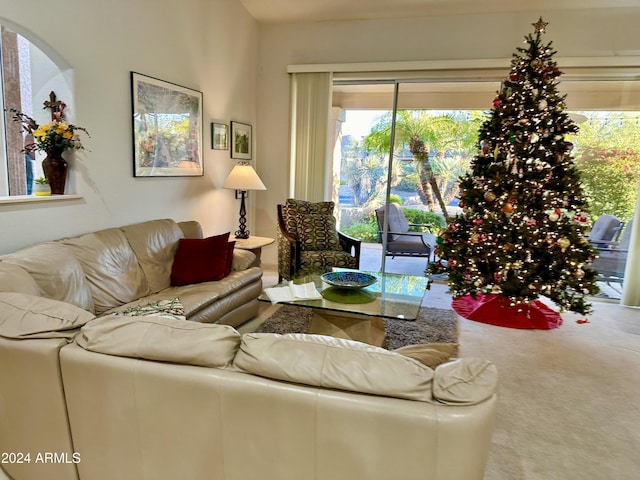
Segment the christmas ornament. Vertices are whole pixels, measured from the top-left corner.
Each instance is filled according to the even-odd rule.
[[[491,191],[488,191],[484,193],[484,199],[489,202],[493,202],[494,201],[496,197],[495,193]]]

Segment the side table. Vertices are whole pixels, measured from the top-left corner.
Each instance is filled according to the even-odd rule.
[[[235,248],[246,250],[250,251],[256,255],[256,266],[260,266],[261,262],[261,253],[262,247],[267,246],[275,242],[274,238],[254,236],[250,236],[246,239],[239,239],[234,237],[233,240],[235,240]]]

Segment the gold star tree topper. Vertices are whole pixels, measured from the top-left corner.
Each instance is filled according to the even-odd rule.
[[[534,27],[536,32],[543,33],[547,32],[545,31],[546,27],[548,24],[548,22],[544,22],[541,17],[540,17],[538,21],[537,22],[532,24]]]

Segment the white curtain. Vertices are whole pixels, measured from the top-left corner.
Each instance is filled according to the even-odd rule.
[[[333,129],[329,129],[332,89],[332,75],[329,71],[319,73],[292,73],[291,94],[291,162],[290,197],[311,201],[322,201],[328,198],[328,183],[329,161],[332,154],[329,137],[329,131],[333,135]]]

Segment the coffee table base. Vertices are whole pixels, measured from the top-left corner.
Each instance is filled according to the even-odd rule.
[[[351,313],[330,312],[313,309],[313,314],[308,333],[313,334],[327,335],[333,337],[349,339],[358,341],[381,347],[385,339],[385,331],[384,322],[381,317],[369,316],[364,316]]]

